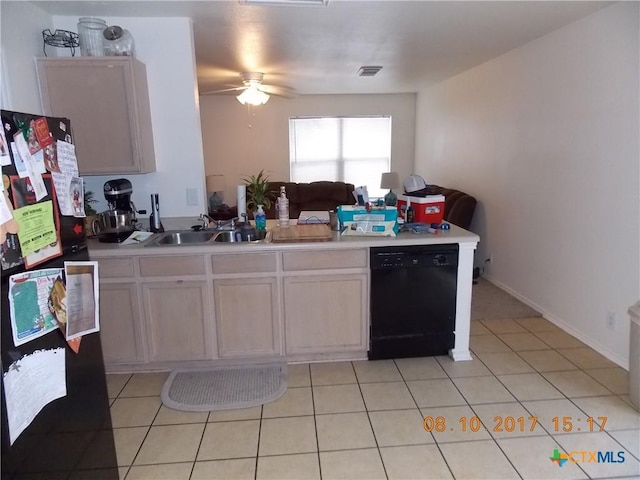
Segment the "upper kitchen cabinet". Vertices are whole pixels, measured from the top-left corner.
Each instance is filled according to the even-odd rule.
[[[144,64],[131,57],[37,58],[38,76],[44,111],[46,115],[70,118],[80,174],[86,175],[135,174],[156,171],[146,73]]]

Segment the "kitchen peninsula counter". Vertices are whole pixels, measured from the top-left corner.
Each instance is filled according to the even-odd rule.
[[[334,231],[331,241],[287,243],[247,242],[189,245],[145,246],[152,238],[140,244],[120,245],[88,240],[90,257],[100,264],[100,311],[104,355],[107,368],[111,372],[163,369],[189,364],[234,363],[275,361],[285,359],[290,362],[366,359],[369,333],[369,248],[374,247],[451,244],[459,245],[456,309],[455,344],[449,355],[455,360],[470,360],[469,337],[473,256],[479,237],[452,224],[449,231],[440,230],[435,234],[416,234],[404,232],[395,237],[345,237]]]
[[[146,246],[154,237],[138,244],[123,245],[114,243],[103,243],[93,239],[88,240],[90,252],[97,258],[123,254],[140,255],[174,254],[184,251],[196,253],[200,252],[209,253],[232,253],[281,250],[309,250],[326,250],[350,248],[359,248],[380,247],[396,245],[411,245],[460,244],[473,244],[474,250],[479,240],[479,236],[452,224],[450,231],[440,230],[435,234],[416,234],[408,232],[399,233],[396,237],[358,236],[343,236],[338,232],[332,232],[332,241],[294,242],[275,243],[271,242],[240,242],[188,245]]]

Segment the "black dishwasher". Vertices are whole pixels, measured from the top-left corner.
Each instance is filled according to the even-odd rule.
[[[444,355],[454,347],[458,256],[458,244],[386,247],[375,247],[370,250],[371,283],[370,308],[370,345],[368,356],[369,360],[406,357]]]

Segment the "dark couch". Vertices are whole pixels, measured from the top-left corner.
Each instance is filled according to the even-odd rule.
[[[427,188],[427,194],[432,195],[440,194],[445,196],[445,205],[444,220],[448,222],[468,230],[470,227],[477,202],[475,198],[465,193],[458,190],[443,187],[436,185],[429,185]]]
[[[271,208],[265,210],[267,218],[273,219],[277,218],[275,203],[281,185],[285,186],[290,203],[290,219],[297,219],[301,211],[305,210],[316,211],[325,211],[334,209],[339,205],[352,205],[356,203],[353,195],[354,185],[349,183],[328,181],[318,181],[309,183],[277,182],[270,182],[270,187],[272,202]],[[436,185],[429,185],[425,193],[431,195],[441,194],[445,196],[445,207],[444,220],[465,229],[469,229],[477,202],[475,198],[461,191],[447,188]],[[237,216],[237,207],[233,207],[227,212],[211,212],[214,219],[219,220],[230,218]]]
[[[354,185],[338,181],[319,181],[308,183],[301,183],[283,182],[270,182],[270,189],[272,192],[272,203],[271,208],[265,210],[267,217],[271,219],[277,218],[275,199],[279,194],[280,186],[285,185],[287,196],[289,200],[290,210],[289,215],[291,219],[297,219],[302,211],[326,211],[335,209],[338,205],[355,204],[355,198],[353,197]]]

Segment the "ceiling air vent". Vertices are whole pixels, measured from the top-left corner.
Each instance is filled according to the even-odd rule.
[[[363,66],[358,70],[358,75],[364,77],[369,77],[374,76],[384,67],[380,66]]]

